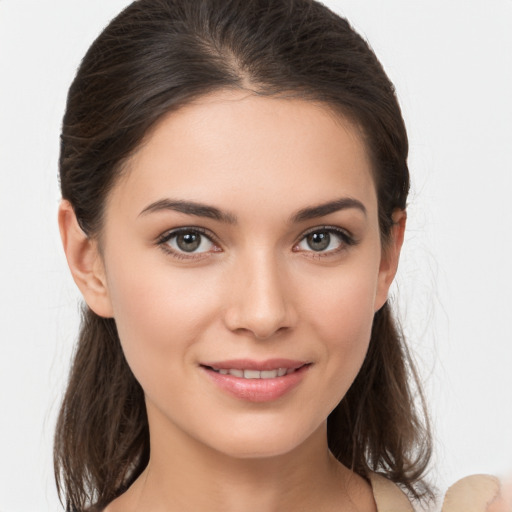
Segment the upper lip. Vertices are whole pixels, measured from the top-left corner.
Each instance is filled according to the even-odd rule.
[[[308,364],[308,362],[281,358],[275,358],[262,361],[258,361],[249,359],[240,359],[220,361],[210,362],[205,362],[201,363],[201,366],[213,368],[214,370],[224,369],[252,370],[263,371],[275,370],[281,368],[292,369],[296,369]]]

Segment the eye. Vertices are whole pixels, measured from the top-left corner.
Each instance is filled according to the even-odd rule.
[[[322,228],[316,228],[306,233],[296,246],[295,245],[296,250],[303,251],[321,253],[334,253],[345,248],[350,245],[354,245],[355,241],[349,234],[339,228],[329,227]]]
[[[158,244],[165,250],[179,257],[193,257],[194,254],[200,254],[210,252],[216,252],[221,249],[199,228],[180,228],[166,233],[158,240]]]

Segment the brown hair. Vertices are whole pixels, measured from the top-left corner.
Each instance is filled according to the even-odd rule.
[[[104,201],[123,169],[123,164],[162,116],[211,91],[230,88],[251,90],[260,95],[288,95],[322,103],[354,121],[363,132],[372,161],[377,189],[381,235],[384,245],[392,227],[392,211],[405,208],[409,185],[407,161],[408,145],[405,127],[392,85],[372,50],[347,22],[314,0],[138,0],[130,5],[109,24],[87,52],[70,88],[61,137],[60,178],[63,198],[71,202],[81,228],[92,238],[101,233]],[[77,349],[56,430],[54,459],[58,489],[68,511],[81,511],[92,505],[103,507],[122,493],[141,474],[149,459],[149,433],[143,393],[124,359],[114,319],[101,318],[85,306]],[[431,454],[431,441],[421,388],[413,365],[387,303],[375,315],[367,358],[349,391],[328,418],[328,444],[338,460],[363,476],[369,471],[382,471],[417,498],[429,490],[422,480]],[[414,405],[419,397],[420,411]]]

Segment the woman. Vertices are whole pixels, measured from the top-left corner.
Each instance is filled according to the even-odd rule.
[[[407,137],[394,90],[373,52],[345,21],[320,4],[306,0],[186,0],[138,0],[112,22],[89,49],[71,86],[63,126],[60,167],[63,200],[58,217],[70,270],[87,303],[77,351],[56,432],[55,469],[67,510],[104,510],[108,512],[139,510],[385,510],[409,510],[411,506],[397,483],[416,501],[432,495],[423,479],[430,455],[430,437],[421,400],[418,414],[413,397],[421,388],[387,303],[387,294],[397,267],[405,226],[408,187]]]

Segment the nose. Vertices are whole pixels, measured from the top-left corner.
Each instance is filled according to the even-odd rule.
[[[230,276],[231,285],[229,289],[230,296],[227,308],[225,312],[225,324],[231,331],[241,333],[248,333],[260,340],[267,339],[278,333],[289,330],[296,324],[297,314],[293,302],[291,286],[286,272],[279,265],[275,258],[267,254],[259,254],[249,258],[245,258],[238,262],[237,267]]]

